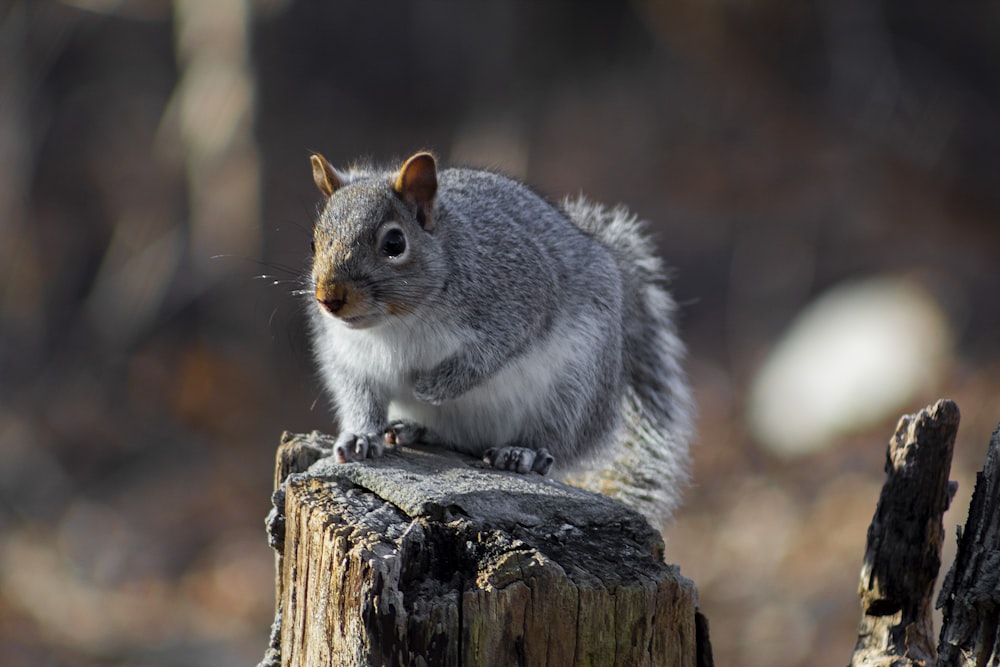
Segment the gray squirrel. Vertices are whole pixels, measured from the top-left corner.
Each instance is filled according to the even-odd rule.
[[[321,377],[341,425],[332,453],[342,463],[380,456],[385,443],[440,445],[478,457],[496,469],[548,474],[552,468],[561,479],[620,498],[654,520],[665,520],[675,510],[686,482],[694,406],[681,364],[684,350],[675,330],[675,303],[665,288],[665,273],[641,222],[621,206],[610,210],[578,198],[554,205],[514,179],[485,170],[451,168],[438,171],[434,155],[420,151],[395,170],[356,166],[340,172],[318,153],[311,156],[314,181],[326,200],[314,229],[310,282],[312,342]]]

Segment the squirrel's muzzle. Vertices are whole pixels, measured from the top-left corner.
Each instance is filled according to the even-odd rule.
[[[344,285],[338,284],[325,285],[321,284],[316,286],[315,297],[319,305],[332,315],[338,315],[344,308],[347,304],[348,298],[348,290]]]

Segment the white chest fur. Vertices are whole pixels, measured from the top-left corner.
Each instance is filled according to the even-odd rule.
[[[456,449],[480,456],[487,448],[509,444],[522,444],[523,433],[537,431],[539,420],[576,423],[580,415],[553,414],[552,400],[558,391],[572,391],[581,386],[591,387],[600,379],[587,376],[594,366],[579,361],[591,358],[603,341],[586,322],[567,318],[525,352],[512,358],[496,373],[487,380],[456,399],[437,406],[417,401],[413,396],[411,386],[394,394],[390,407],[390,419],[403,419],[418,423],[430,428]],[[559,406],[578,405],[576,401],[559,401]]]
[[[366,329],[353,329],[332,317],[324,315],[319,321],[324,330],[318,338],[318,352],[321,362],[334,364],[343,372],[353,377],[362,377],[390,393],[395,393],[394,388],[411,382],[415,373],[433,367],[460,350],[467,337],[446,327],[424,323],[412,317],[400,321]]]
[[[470,343],[473,333],[460,331],[453,324],[443,327],[411,321],[356,331],[329,317],[322,317],[325,335],[319,336],[317,352],[324,366],[342,376],[364,378],[388,400],[389,421],[399,419],[415,422],[430,429],[456,449],[479,456],[490,447],[518,443],[523,432],[538,430],[538,420],[578,423],[580,415],[552,414],[551,400],[556,392],[575,392],[587,387],[591,390],[603,380],[594,376],[593,357],[607,353],[608,332],[599,320],[585,316],[567,317],[559,319],[542,339],[530,343],[526,351],[513,357],[485,381],[454,400],[436,406],[420,401],[413,396],[413,380],[417,374],[431,369]],[[560,400],[561,409],[582,405],[580,401]]]

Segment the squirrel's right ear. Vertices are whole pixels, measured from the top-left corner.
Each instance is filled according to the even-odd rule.
[[[408,202],[417,206],[417,218],[421,225],[426,229],[432,225],[430,214],[437,188],[436,162],[432,154],[428,152],[420,152],[408,158],[400,168],[393,185],[395,192]]]
[[[320,153],[313,153],[310,157],[314,181],[317,187],[326,197],[330,197],[335,191],[341,187],[342,181],[333,167]]]

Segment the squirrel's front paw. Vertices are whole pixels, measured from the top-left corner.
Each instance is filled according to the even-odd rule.
[[[483,457],[483,461],[495,469],[513,471],[523,474],[533,471],[543,475],[548,474],[554,462],[554,458],[546,448],[535,450],[526,447],[509,446],[497,448],[492,448],[486,451]]]
[[[386,444],[410,447],[423,442],[427,431],[425,427],[419,425],[411,422],[399,420],[390,423],[384,434],[384,440]]]
[[[412,422],[401,420],[397,420],[390,423],[385,432],[384,439],[386,444],[408,447],[419,445],[425,445],[442,447],[447,446],[446,441],[438,434],[425,426]]]
[[[360,434],[348,432],[344,432],[339,435],[333,448],[333,455],[338,463],[344,463],[363,460],[363,459],[380,457],[384,450],[383,437],[382,433],[364,433]]]

